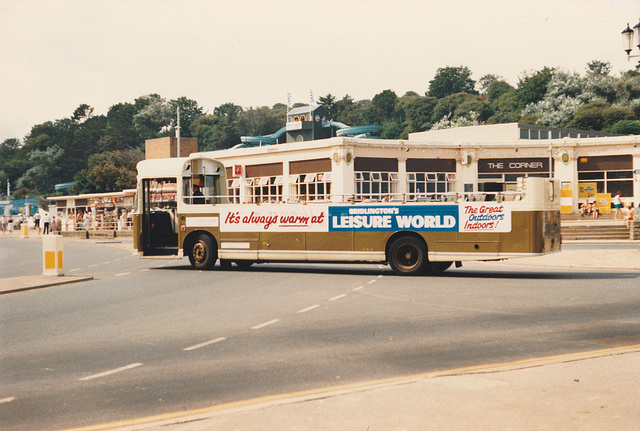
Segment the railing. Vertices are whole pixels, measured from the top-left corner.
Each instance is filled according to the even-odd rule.
[[[226,196],[230,203],[248,204],[299,203],[305,204],[318,203],[349,203],[353,204],[370,203],[438,203],[480,202],[506,202],[523,200],[525,192],[517,192],[507,191],[505,192],[495,192],[457,193],[453,192],[435,193],[394,193],[390,194],[386,193],[337,195],[312,196],[298,195],[291,196],[284,198],[279,196],[268,198],[262,195],[244,195],[240,197],[236,195]],[[224,200],[225,196],[218,197],[218,201]]]

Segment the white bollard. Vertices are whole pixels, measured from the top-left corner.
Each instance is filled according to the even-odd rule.
[[[29,232],[28,223],[26,222],[24,222],[20,224],[21,230],[21,238],[28,238]]]
[[[59,235],[45,235],[43,238],[43,275],[50,276],[63,276],[63,237]]]

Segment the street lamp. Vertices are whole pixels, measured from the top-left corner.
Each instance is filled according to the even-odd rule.
[[[640,50],[640,22],[634,26],[632,31],[628,23],[626,28],[622,32],[623,44],[623,48],[627,55],[629,60],[633,57],[640,57],[640,55],[630,55],[633,49],[634,43],[634,32],[635,34],[635,38],[637,41],[637,46]]]

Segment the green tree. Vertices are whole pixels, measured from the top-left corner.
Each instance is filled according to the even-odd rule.
[[[435,76],[429,83],[428,95],[440,99],[453,94],[459,93],[478,94],[475,88],[475,81],[470,78],[472,73],[468,67],[463,66],[457,67],[447,67],[437,69]]]
[[[55,184],[63,182],[63,172],[61,167],[61,161],[64,157],[64,151],[57,146],[53,145],[43,150],[35,149],[29,152],[29,163],[31,167],[17,180],[17,187],[26,189],[39,194],[49,194],[53,192]]]
[[[96,154],[92,155],[89,159],[87,168],[78,172],[75,176],[76,185],[72,191],[80,193],[96,193],[120,191],[126,189],[136,188],[136,166],[139,161],[143,160],[144,155],[140,150],[134,149],[114,151]]]
[[[436,98],[432,97],[424,97],[420,96],[416,97],[409,97],[403,96],[399,102],[403,107],[405,115],[405,134],[428,130],[431,126],[431,121],[435,107],[438,102]]]
[[[318,101],[319,105],[323,106],[329,111],[330,117],[331,118],[335,117],[336,111],[336,98],[330,93],[329,93],[325,96],[319,97]]]
[[[640,135],[640,121],[634,120],[622,120],[613,125],[611,129],[612,132],[615,133],[627,135]]]
[[[567,125],[567,127],[589,130],[602,131],[610,131],[617,122],[624,120],[630,120],[634,119],[634,115],[632,111],[625,109],[611,106],[608,102],[593,102],[581,106],[577,111],[574,117]]]
[[[519,80],[518,86],[516,92],[516,97],[521,107],[525,107],[526,105],[540,101],[543,99],[547,91],[547,86],[553,75],[554,70],[545,66],[542,70],[523,74]]]
[[[480,96],[474,95],[467,93],[456,93],[440,99],[434,109],[432,120],[435,124],[445,118],[449,120],[454,120],[461,117],[469,118],[469,113],[472,111],[478,113],[478,119],[485,120],[491,115],[491,111],[487,103],[482,100]]]
[[[394,119],[394,114],[396,110],[396,102],[398,98],[395,92],[391,90],[385,90],[373,96],[371,107],[369,111],[369,122],[379,124],[385,121]]]
[[[498,81],[505,82],[502,77],[494,74],[486,74],[479,79],[478,84],[480,90],[480,94],[484,96],[488,95],[488,91],[491,84]]]
[[[493,80],[487,87],[486,94],[488,102],[493,106],[502,95],[510,92],[515,91],[514,87],[510,85],[510,84],[503,80]]]
[[[110,151],[127,149],[132,148],[143,148],[145,138],[150,138],[153,136],[141,136],[135,127],[134,118],[138,111],[136,105],[129,103],[120,103],[110,107],[106,117],[106,124],[104,134],[99,142],[100,151]]]

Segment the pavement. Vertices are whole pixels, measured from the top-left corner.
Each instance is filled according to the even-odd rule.
[[[169,431],[240,430],[263,431],[298,430],[330,431],[423,430],[590,430],[640,430],[640,345],[626,345],[603,349],[597,344],[591,351],[498,364],[490,364],[327,388],[253,399],[203,408],[86,427],[76,430],[146,430]],[[560,268],[640,271],[640,246],[639,242],[619,241],[619,248],[609,242],[600,250],[567,250],[541,257],[504,261],[499,264]],[[77,277],[32,276],[0,279],[0,294],[78,281]],[[640,288],[640,273],[636,285]]]

